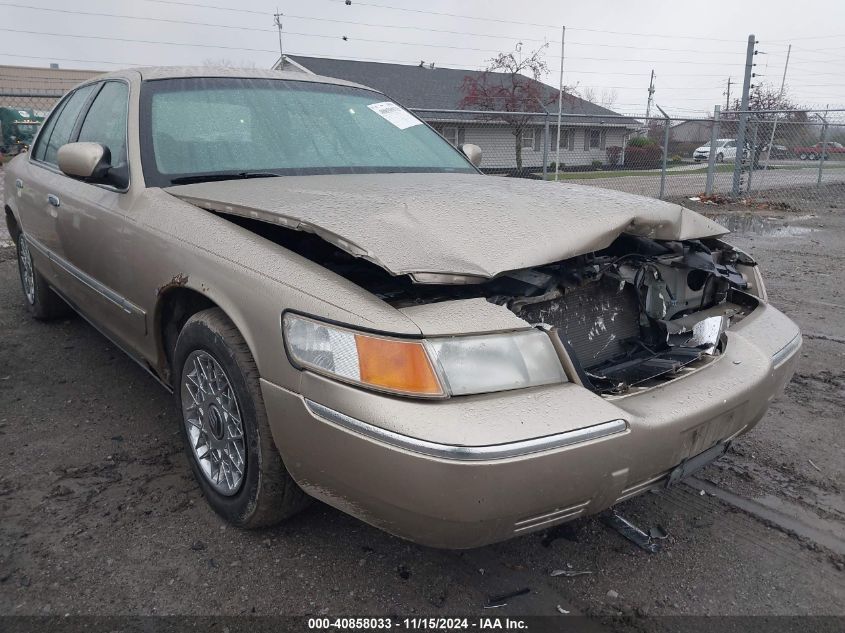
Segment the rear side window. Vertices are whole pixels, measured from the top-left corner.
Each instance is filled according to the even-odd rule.
[[[36,158],[51,164],[57,164],[57,154],[59,147],[69,142],[77,120],[81,111],[89,96],[97,86],[93,85],[87,85],[75,91],[66,102],[63,108],[55,115],[55,122],[49,132],[49,140],[42,135],[39,145],[46,140],[46,148],[39,158],[40,146],[36,153]]]
[[[127,161],[126,142],[127,109],[128,99],[128,86],[122,82],[110,81],[105,83],[89,109],[86,115],[79,134],[78,141],[97,142],[109,148],[111,155],[111,167],[125,165]]]

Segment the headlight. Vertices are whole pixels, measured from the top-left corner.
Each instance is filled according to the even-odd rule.
[[[567,380],[554,347],[546,334],[537,330],[530,330],[498,334],[414,340],[399,339],[355,331],[286,312],[283,321],[285,344],[289,355],[300,366],[349,382],[391,393],[433,398],[498,391],[563,382]]]

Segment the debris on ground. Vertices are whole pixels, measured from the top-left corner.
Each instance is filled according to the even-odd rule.
[[[512,598],[528,594],[531,590],[527,587],[503,594],[492,596],[489,597],[487,603],[483,608],[498,608],[506,605],[508,600]]]
[[[585,570],[586,571],[569,570],[555,569],[550,574],[551,577],[576,577],[576,576],[592,574],[594,572]]]
[[[668,532],[661,526],[657,525],[650,528],[648,534],[651,539],[662,540],[668,538]]]
[[[615,600],[619,597],[619,593],[612,589],[608,591],[606,595],[608,599]]]
[[[738,204],[752,209],[763,210],[793,211],[794,207],[788,203],[780,201],[775,201],[763,200],[751,197],[741,198],[734,198],[730,196],[721,194],[705,194],[703,193],[686,199],[708,205],[717,205]]]
[[[570,614],[570,611],[564,609],[559,605],[557,605],[556,608],[558,612],[564,615],[566,615]]]
[[[810,459],[808,459],[809,464],[816,470],[821,473],[823,471]]]
[[[648,534],[620,515],[615,513],[603,516],[603,522],[610,527],[642,549],[651,553],[655,553],[659,552],[661,548],[659,543],[653,542],[652,538]]]

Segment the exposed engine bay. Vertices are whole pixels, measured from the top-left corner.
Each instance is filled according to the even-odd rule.
[[[741,271],[749,272],[756,263],[745,254],[716,239],[661,241],[622,233],[608,248],[551,264],[504,273],[476,284],[417,284],[407,275],[394,276],[372,262],[353,256],[313,234],[290,230],[251,219],[229,216],[231,220],[343,276],[397,308],[444,301],[482,297],[507,308],[532,325],[555,329],[572,362],[581,384],[600,394],[616,395],[671,379],[723,353],[726,343],[725,330],[752,310],[758,303],[747,291],[750,282]]]

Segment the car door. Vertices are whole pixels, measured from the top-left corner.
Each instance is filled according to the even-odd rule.
[[[728,141],[724,146],[722,151],[724,156],[724,160],[732,160],[736,158],[736,141]]]
[[[58,214],[57,199],[52,192],[58,188],[62,180],[57,165],[56,155],[59,147],[69,140],[81,112],[94,90],[94,86],[85,86],[70,93],[56,106],[44,125],[27,162],[23,163],[15,183],[16,193],[22,228],[36,258],[36,266],[52,283],[56,283],[55,273],[49,257],[58,247],[57,222]]]
[[[131,250],[134,221],[129,218],[133,198],[128,194],[129,186],[119,188],[115,185],[89,182],[62,175],[59,211],[57,221],[57,263],[67,278],[68,298],[99,328],[128,352],[137,349],[146,333],[145,312],[125,295],[133,274]],[[96,92],[77,124],[77,130],[71,141],[99,143],[108,148],[111,168],[128,172],[127,127],[129,84],[122,80],[111,80],[99,83]]]

